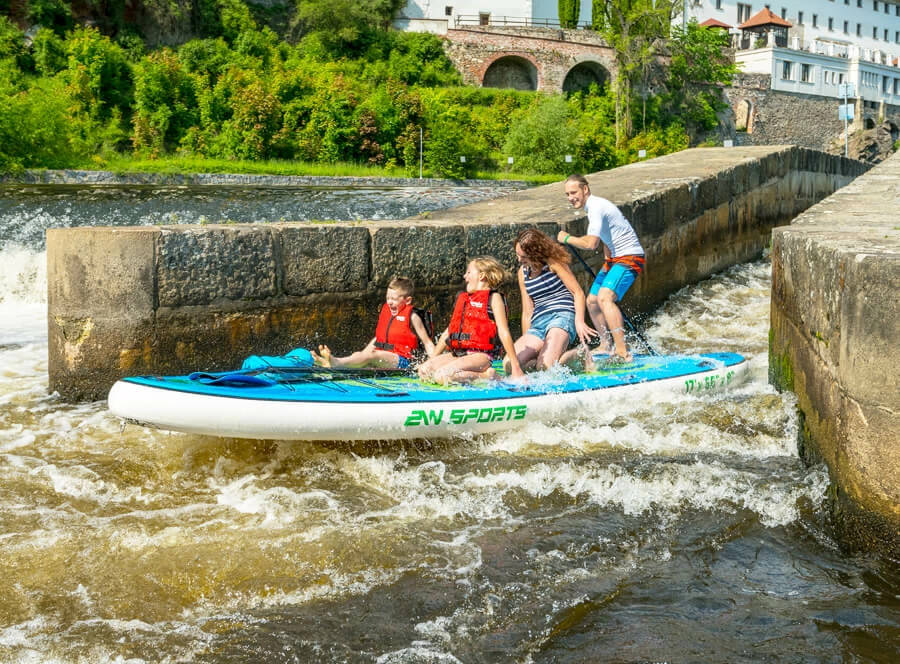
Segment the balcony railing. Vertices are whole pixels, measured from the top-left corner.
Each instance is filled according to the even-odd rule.
[[[483,13],[476,15],[455,15],[454,20],[454,27],[471,26],[512,27],[531,27],[561,29],[558,19],[540,19],[524,17],[495,16],[488,13]],[[591,26],[590,22],[579,22],[576,29],[589,29]]]

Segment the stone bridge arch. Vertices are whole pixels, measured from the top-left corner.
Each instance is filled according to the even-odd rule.
[[[595,84],[601,88],[611,81],[611,75],[609,69],[601,62],[594,60],[584,60],[574,65],[566,74],[562,84],[562,91],[566,93],[575,92],[585,89]]]
[[[565,30],[546,28],[533,28],[489,26],[467,26],[463,28],[448,29],[444,37],[445,52],[460,72],[466,83],[486,87],[511,87],[516,89],[552,92],[570,92],[585,88],[594,83],[603,84],[615,78],[617,71],[614,51],[594,32],[587,30]]]
[[[482,87],[501,88],[510,88],[518,90],[535,91],[540,88],[540,79],[538,65],[534,59],[525,54],[501,54],[487,65],[481,83]]]

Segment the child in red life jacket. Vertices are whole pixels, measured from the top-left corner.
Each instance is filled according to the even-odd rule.
[[[435,347],[431,336],[430,317],[426,312],[416,309],[412,305],[414,286],[412,281],[405,277],[396,277],[389,283],[386,293],[386,301],[381,310],[374,337],[365,348],[345,357],[334,357],[327,345],[320,345],[317,352],[311,352],[316,365],[328,367],[343,367],[408,368],[421,348],[429,358],[434,355]]]
[[[503,281],[505,274],[503,267],[494,259],[489,257],[477,257],[470,262],[464,275],[466,289],[458,295],[449,326],[440,336],[433,356],[419,367],[419,375],[422,379],[445,384],[452,382],[467,382],[481,378],[492,379],[497,376],[491,362],[505,352],[509,361],[509,375],[514,378],[523,376],[515,351],[513,340],[508,324],[506,305],[503,296],[495,290]]]

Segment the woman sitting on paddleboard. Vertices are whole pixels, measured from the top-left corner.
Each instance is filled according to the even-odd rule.
[[[540,371],[556,364],[568,346],[577,340],[584,344],[597,335],[596,331],[585,323],[585,295],[569,266],[571,256],[565,248],[536,228],[529,228],[519,233],[515,241],[515,250],[520,265],[518,276],[522,305],[522,329],[525,333],[515,343],[516,355],[520,365],[524,367],[532,365]]]

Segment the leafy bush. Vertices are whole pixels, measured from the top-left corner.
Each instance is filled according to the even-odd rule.
[[[176,54],[168,49],[163,49],[142,60],[135,68],[134,134],[133,139],[135,149],[140,152],[149,152],[154,157],[176,147],[190,128],[198,123],[197,101],[193,79],[183,68]]]
[[[93,28],[76,28],[69,36],[66,42],[68,61],[66,74],[75,96],[89,113],[95,114],[101,118],[110,118],[114,109],[130,114],[133,97],[133,76],[130,64],[123,49]]]
[[[27,86],[20,73],[12,65],[10,59],[0,60],[0,107],[3,111],[0,115],[0,172],[12,172],[27,168],[63,168],[71,166],[90,153],[78,150],[78,145],[71,139],[82,128],[79,117],[72,117],[70,99],[63,83],[57,79],[43,78]]]
[[[35,68],[38,73],[47,76],[51,76],[65,69],[67,64],[67,59],[64,41],[51,30],[44,28],[40,28],[34,37],[32,44],[32,51]]]
[[[519,172],[529,172],[539,174],[558,173],[566,170],[565,155],[574,154],[578,133],[576,127],[568,121],[568,106],[565,99],[560,96],[537,97],[533,106],[518,113],[513,119],[503,151],[514,158],[513,170]]]
[[[61,36],[73,27],[74,23],[70,3],[60,0],[28,0],[26,14],[30,23],[48,28]]]

